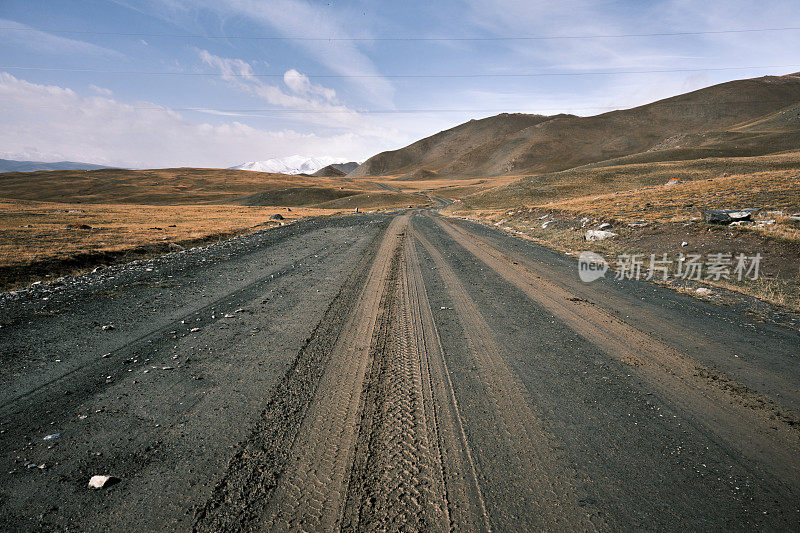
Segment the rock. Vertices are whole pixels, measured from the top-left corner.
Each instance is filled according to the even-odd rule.
[[[168,248],[169,252],[178,252],[185,251],[184,247],[176,243],[169,243]]]
[[[607,223],[603,223],[599,226],[597,227],[601,230],[604,230],[610,228],[611,228],[614,226],[610,223],[606,222]]]
[[[95,475],[90,478],[88,486],[93,489],[98,489],[107,487],[121,480],[113,476],[103,475]]]
[[[713,294],[713,290],[712,292],[711,289],[704,287],[699,287],[694,290],[695,294],[702,296],[709,296]]]
[[[541,224],[542,229],[546,229],[548,226],[554,222],[556,222],[553,220],[548,220]]]
[[[53,433],[55,434],[50,434],[44,437],[43,440],[45,441],[49,441],[57,439],[61,436],[61,433]]]
[[[669,180],[668,181],[666,184],[668,186],[674,185],[678,183],[679,182],[679,178],[673,178]]]
[[[112,324],[105,324],[107,325],[103,325],[101,329],[104,331],[106,331],[115,330],[115,326]]]
[[[685,247],[688,246],[688,242],[684,241],[681,243],[681,247]]]
[[[269,220],[282,220],[285,218],[280,214],[274,214],[269,217]]]
[[[598,241],[614,237],[618,234],[613,232],[602,230],[587,230],[584,238],[588,241]]]
[[[759,211],[759,208],[748,208],[741,210],[706,210],[702,211],[702,215],[705,222],[710,223],[725,224],[729,224],[736,221],[751,220],[752,215]]]

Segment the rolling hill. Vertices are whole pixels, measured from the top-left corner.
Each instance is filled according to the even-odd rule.
[[[373,156],[352,172],[351,176],[391,176],[401,178],[434,172],[439,178],[485,177],[547,173],[605,161],[631,157],[631,162],[682,160],[711,157],[758,156],[797,148],[800,140],[798,105],[800,101],[800,73],[732,81],[625,110],[620,110],[589,117],[566,115],[551,116],[506,114],[468,122],[413,143],[407,147]]]
[[[87,163],[67,161],[53,162],[20,161],[16,160],[0,159],[0,173],[13,172],[30,172],[50,170],[70,170],[97,169],[110,168],[106,166]]]

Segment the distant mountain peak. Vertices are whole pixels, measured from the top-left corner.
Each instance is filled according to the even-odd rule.
[[[347,163],[347,159],[328,156],[309,157],[297,155],[280,158],[274,158],[266,160],[249,162],[230,168],[243,170],[287,174],[311,174],[329,165]]]

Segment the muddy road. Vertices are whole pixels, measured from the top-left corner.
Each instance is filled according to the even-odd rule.
[[[646,283],[608,279],[582,284],[574,260],[485,227],[420,211],[314,219],[151,260],[122,265],[0,296],[0,529],[14,531],[451,530],[798,530],[800,526],[800,334],[797,329],[759,321],[737,308],[717,306]],[[98,491],[86,487],[92,475],[112,475],[119,481]]]

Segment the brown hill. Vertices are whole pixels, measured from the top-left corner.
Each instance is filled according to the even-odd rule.
[[[477,121],[471,121],[398,150],[376,155],[357,168],[352,175],[403,175],[422,169],[436,172],[443,177],[483,177],[551,172],[639,154],[642,161],[670,160],[678,153],[680,159],[715,156],[750,156],[772,153],[797,147],[798,103],[800,99],[800,75],[793,74],[732,81],[626,110],[615,111],[591,117],[516,115],[500,115]]]
[[[345,176],[360,165],[356,162],[348,162],[346,163],[336,163],[326,166],[310,175],[312,176],[317,177],[340,177]]]
[[[497,137],[502,137],[553,118],[540,115],[518,114],[504,114],[477,120],[473,120],[418,141],[402,149],[380,153],[370,158],[348,175],[354,177],[407,174],[421,168],[430,171],[436,171],[460,156],[485,144]]]
[[[329,165],[309,175],[315,177],[342,177],[346,175],[346,173],[339,169],[332,166],[333,165]]]

